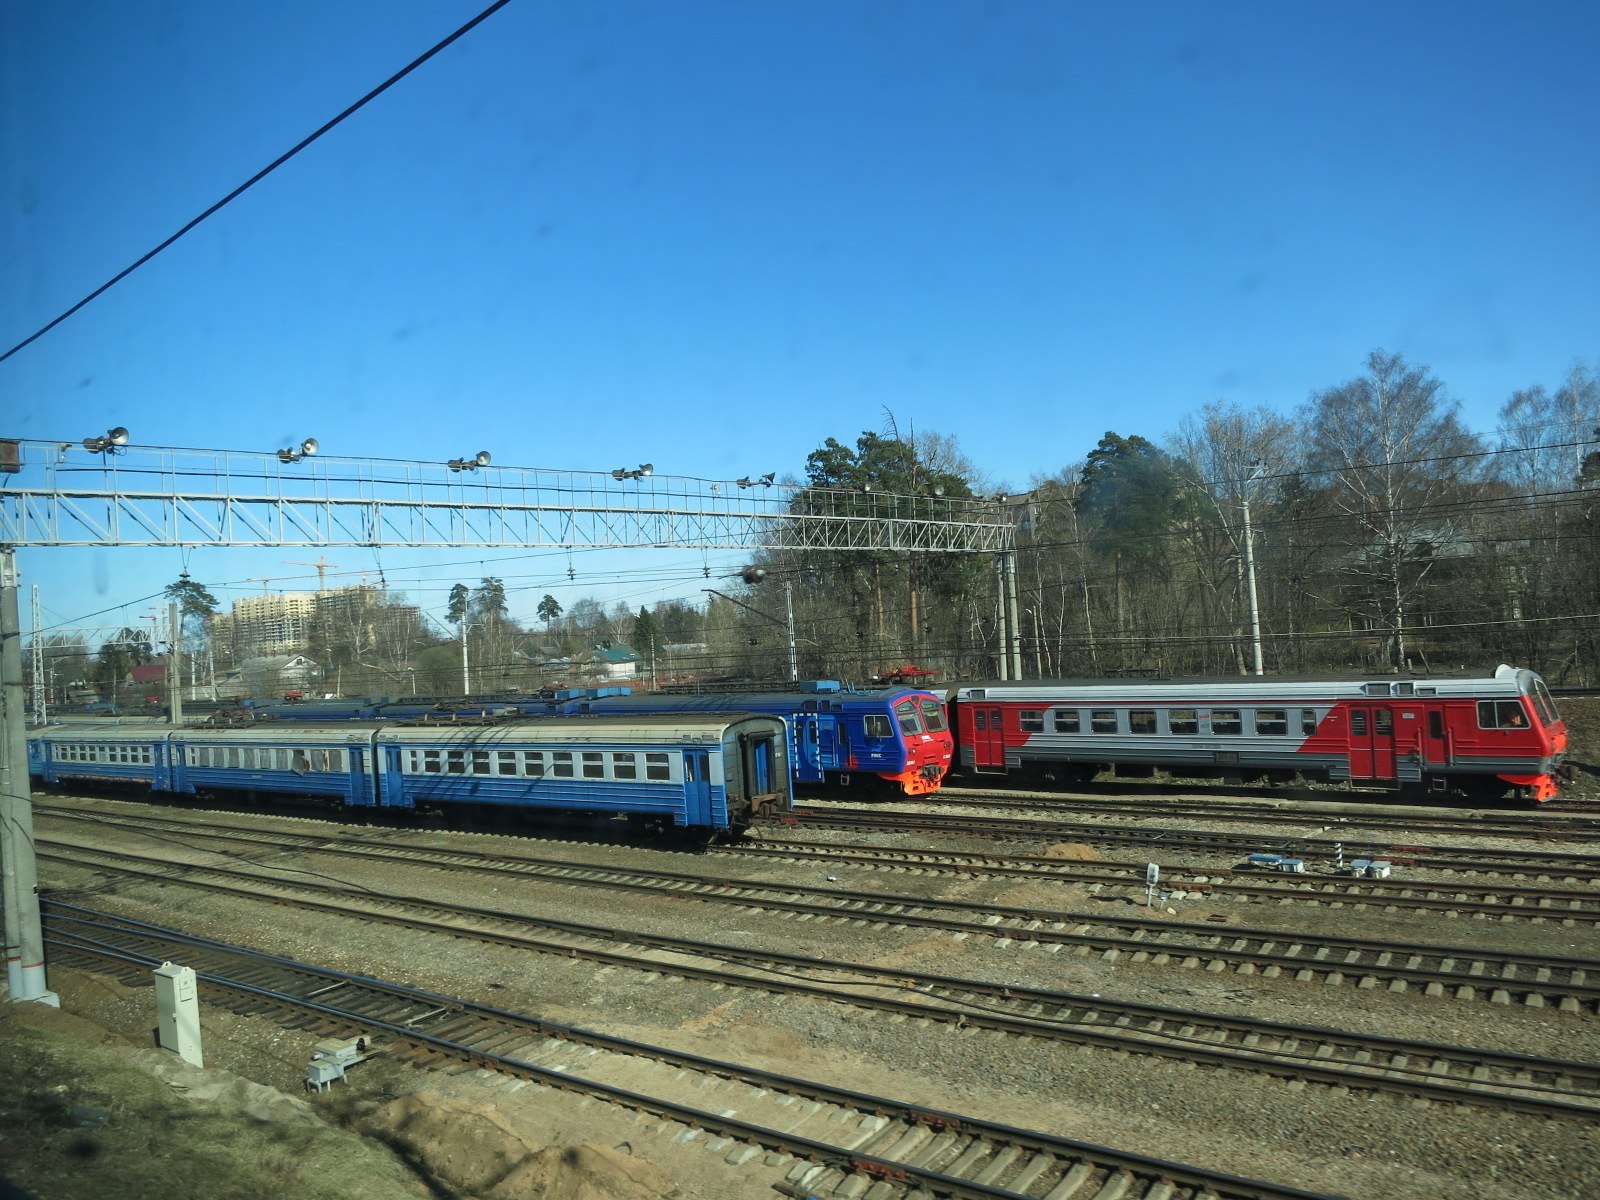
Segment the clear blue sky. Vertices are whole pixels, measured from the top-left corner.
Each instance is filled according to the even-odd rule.
[[[1107,429],[1159,438],[1210,399],[1291,410],[1312,392],[1355,376],[1376,346],[1431,366],[1481,433],[1514,388],[1557,385],[1575,359],[1600,359],[1600,105],[1595,86],[1600,4],[1536,3],[563,3],[517,0],[70,320],[0,365],[0,435],[74,439],[124,423],[137,443],[271,450],[314,434],[331,453],[435,460],[488,448],[502,464],[603,470],[650,460],[664,473],[727,478],[764,471],[799,474],[811,449],[886,424],[952,435],[991,481],[1015,487],[1079,461]],[[30,334],[484,7],[455,0],[110,3],[18,0],[0,9],[0,351]],[[653,559],[587,560],[567,587],[564,557],[436,556],[330,550],[342,567],[384,572],[437,612],[453,579],[505,574],[522,616],[545,591],[641,604],[701,587]],[[80,617],[159,588],[185,566],[208,583],[311,573],[282,563],[315,553],[22,551],[24,577],[45,587],[48,623]]]

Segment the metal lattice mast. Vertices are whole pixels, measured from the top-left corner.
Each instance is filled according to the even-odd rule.
[[[47,721],[47,701],[45,685],[45,671],[44,648],[40,633],[41,626],[40,595],[38,584],[31,586],[31,627],[33,634],[31,645],[32,692],[34,719],[41,726]]]

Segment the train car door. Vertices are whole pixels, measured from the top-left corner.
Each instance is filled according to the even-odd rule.
[[[817,765],[819,769],[818,779],[822,769],[837,769],[841,766],[838,733],[838,720],[837,715],[818,713],[814,715],[817,739]]]
[[[684,751],[684,788],[687,823],[701,825],[709,822],[711,814],[711,786],[709,756],[709,751],[692,749]]]
[[[978,770],[1004,771],[1006,766],[1003,730],[1003,710],[1000,706],[984,703],[971,703],[964,706],[962,711],[971,719],[970,741],[974,754],[971,766]]]
[[[745,762],[746,794],[742,799],[751,800],[756,796],[768,794],[775,790],[773,784],[773,739],[766,735],[741,735],[740,741],[744,749],[743,757]]]
[[[829,750],[831,754],[834,718],[811,711],[795,714],[790,726],[792,773],[796,782],[819,783],[824,779],[824,769],[828,762],[824,755],[822,740],[824,727],[828,730]]]
[[[1353,780],[1397,780],[1393,710],[1388,706],[1359,704],[1349,709],[1350,737],[1350,775]]]

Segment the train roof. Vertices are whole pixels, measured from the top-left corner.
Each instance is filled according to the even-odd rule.
[[[632,742],[669,744],[686,741],[719,741],[731,730],[749,727],[781,731],[784,727],[781,717],[737,711],[697,712],[679,713],[589,714],[530,718],[472,725],[451,723],[429,725],[379,724],[378,741],[387,743],[469,744],[480,745],[507,742],[526,742],[531,738],[570,744]]]
[[[1194,701],[1199,704],[1219,700],[1305,702],[1319,700],[1434,697],[1453,698],[1520,695],[1530,690],[1540,677],[1532,671],[1503,664],[1490,676],[1350,676],[1346,678],[1326,676],[1195,677],[1004,681],[959,685],[948,693],[956,701],[972,701],[987,698],[1048,703],[1069,700],[1112,702],[1133,699],[1168,702]]]
[[[741,711],[751,707],[767,710],[799,711],[841,707],[856,703],[883,703],[913,695],[937,695],[922,687],[888,687],[850,691],[730,692],[696,694],[656,693],[588,698],[567,702],[579,711],[608,712],[664,712]]]
[[[180,740],[206,742],[337,745],[370,742],[376,733],[383,742],[426,742],[432,744],[479,744],[527,740],[531,736],[572,743],[630,740],[658,743],[721,739],[728,730],[744,726],[782,730],[781,716],[724,710],[713,712],[610,713],[528,717],[470,722],[404,723],[383,720],[289,722],[174,728],[166,725],[122,726],[99,724],[50,727],[29,733],[49,741],[126,740],[147,743],[175,736]]]

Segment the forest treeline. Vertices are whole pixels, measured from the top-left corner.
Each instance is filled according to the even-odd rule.
[[[1467,429],[1439,378],[1399,356],[1374,350],[1361,375],[1316,393],[1295,413],[1209,403],[1161,439],[1109,430],[1084,459],[1004,500],[1015,521],[1023,674],[1044,677],[1119,674],[1243,674],[1253,670],[1257,640],[1265,672],[1492,669],[1501,660],[1533,667],[1563,686],[1600,684],[1600,377],[1580,362],[1556,388],[1532,387],[1507,398],[1490,437]],[[1000,644],[995,566],[988,556],[789,552],[762,557],[766,581],[791,580],[806,666],[860,678],[903,661],[940,669],[946,678],[995,678]],[[993,492],[948,438],[866,435],[851,448],[832,441],[808,459],[805,487],[883,490],[906,495],[982,496]],[[779,676],[783,659],[769,650],[763,672]],[[1251,625],[1253,573],[1259,640]]]

